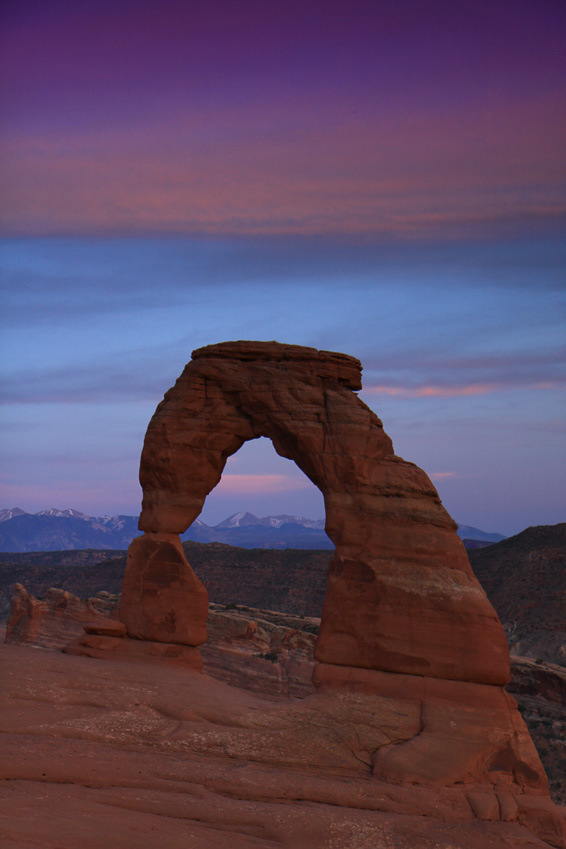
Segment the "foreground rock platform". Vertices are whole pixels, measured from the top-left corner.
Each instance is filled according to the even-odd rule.
[[[426,783],[383,781],[375,772],[372,753],[402,728],[411,741],[419,720],[405,683],[394,699],[340,689],[326,690],[324,686],[307,699],[272,702],[190,670],[149,663],[77,657],[28,647],[0,647],[2,754],[0,836],[4,849],[107,849],[279,849],[529,849],[564,845],[564,821],[541,789],[473,781],[441,787]]]

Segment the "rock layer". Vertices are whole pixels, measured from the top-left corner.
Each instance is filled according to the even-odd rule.
[[[205,673],[230,684],[271,698],[306,697],[315,692],[311,679],[314,663],[313,652],[320,619],[291,616],[273,611],[255,610],[243,605],[210,605],[207,624],[209,640],[200,648]],[[53,589],[42,603],[29,596],[25,609],[17,603],[22,588],[15,592],[14,617],[7,625],[11,643],[53,648],[60,645],[63,634],[77,639],[65,649],[66,653],[123,660],[136,659],[200,670],[199,653],[192,647],[136,640],[102,640],[98,637],[124,637],[123,626],[114,619],[97,616],[96,620],[86,624],[74,614],[78,608],[86,612],[88,604],[74,597],[64,610],[55,606],[63,593]],[[561,667],[537,664],[523,658],[512,658],[509,692],[520,700],[522,713],[550,780],[550,794],[559,803],[566,803],[566,789],[562,787],[566,757],[566,670]],[[515,731],[504,748],[508,774],[521,776],[526,757],[520,755],[530,744],[512,702],[501,696],[499,688],[479,688],[477,693],[493,691],[493,703],[470,723],[471,693],[475,685],[457,684],[447,691],[453,711],[435,739],[454,760],[458,740],[461,749],[463,728],[469,736],[467,747],[480,752],[475,775],[486,743],[489,756],[483,767],[489,776],[489,766],[502,758],[491,747],[496,734],[505,740],[510,724]],[[366,670],[354,670],[342,667],[331,671],[332,690],[363,690],[364,675],[366,692],[378,696],[379,677]],[[435,679],[416,678],[411,699],[420,705],[418,712],[430,751],[432,710],[424,701],[438,700],[434,690]],[[408,774],[421,771],[421,781],[430,779],[441,758],[429,758],[420,767],[414,749],[404,748]],[[105,610],[117,612],[118,597],[104,594]],[[400,676],[394,693],[399,709],[403,694]],[[324,683],[323,666],[317,669],[318,683]],[[527,760],[533,760],[527,748]],[[382,710],[379,722],[384,722]]]

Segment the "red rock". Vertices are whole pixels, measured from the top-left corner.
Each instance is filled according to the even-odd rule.
[[[13,600],[14,615],[8,624],[11,643],[63,649],[66,653],[102,658],[109,651],[114,659],[132,659],[134,655],[152,660],[163,658],[201,669],[204,661],[206,672],[233,685],[272,696],[301,697],[312,693],[314,689],[311,680],[314,663],[313,654],[316,630],[320,620],[294,617],[272,612],[255,610],[248,608],[225,610],[222,605],[212,605],[207,620],[208,638],[201,655],[190,647],[149,641],[129,641],[123,645],[120,641],[127,635],[124,624],[101,614],[95,621],[77,618],[77,609],[92,618],[92,608],[74,597],[73,603],[55,610],[56,602],[65,595],[63,591],[51,590],[46,601],[39,602],[19,585]],[[117,597],[109,597],[107,613],[117,601]]]
[[[549,798],[526,795],[514,795],[518,808],[518,822],[534,833],[553,847],[566,847],[566,824],[563,817],[557,816],[557,808]]]
[[[182,533],[200,513],[207,495],[218,484],[227,459],[246,441],[263,435],[271,439],[277,452],[295,462],[325,495],[327,533],[337,547],[331,567],[315,658],[324,663],[502,685],[509,680],[509,655],[502,627],[473,573],[453,520],[443,508],[435,488],[422,470],[396,456],[379,419],[354,393],[361,387],[361,366],[358,360],[346,355],[275,343],[231,342],[199,349],[155,412],[147,430],[139,471],[144,496],[139,528],[151,536]],[[122,617],[132,635],[153,639],[170,639],[161,624],[156,632],[152,619],[163,624],[167,608],[151,589],[142,597],[129,578],[124,584]],[[135,541],[132,554],[139,572],[143,561]]]
[[[401,725],[394,699],[321,689],[305,700],[274,703],[182,668],[159,663],[113,662],[111,653],[97,660],[11,646],[0,647],[0,727],[3,756],[0,763],[2,834],[5,846],[113,849],[179,849],[188,845],[197,849],[307,849],[451,847],[458,849],[536,849],[564,846],[564,819],[541,792],[494,789],[501,806],[501,820],[478,819],[468,798],[490,797],[488,805],[480,804],[477,813],[495,815],[492,785],[473,783],[438,787],[383,781],[370,775],[366,758],[371,746],[386,745],[385,733]],[[517,819],[507,822],[500,799],[509,791],[517,805]],[[375,718],[384,716],[391,725],[379,728]],[[144,646],[144,641],[116,639],[120,642]]]
[[[205,671],[216,678],[245,689],[274,696],[302,697],[311,694],[314,690],[311,680],[314,663],[313,652],[316,636],[292,625],[318,625],[318,620],[301,620],[297,622],[295,618],[257,610],[225,610],[219,605],[209,610],[207,643],[201,648]]]
[[[319,664],[314,675],[318,688],[314,696],[290,708],[281,705],[282,715],[265,716],[265,729],[273,725],[273,736],[266,735],[259,750],[256,738],[242,756],[268,764],[293,764],[300,769],[308,761],[310,774],[322,775],[328,770],[363,767],[367,788],[363,803],[401,815],[434,816],[448,822],[465,820],[470,815],[483,822],[517,823],[519,815],[518,796],[532,799],[524,807],[524,819],[534,831],[559,835],[556,808],[547,806],[546,784],[513,700],[495,687],[368,670]],[[219,606],[209,614],[209,644],[203,648],[207,671],[239,687],[282,696],[312,694],[309,682],[314,636],[283,625],[304,624],[300,620],[274,613],[239,609],[225,611]],[[200,669],[200,659],[196,648],[89,634],[65,649],[67,653],[139,664],[139,676],[148,661],[155,668]],[[300,790],[301,797],[336,806],[360,804],[348,796],[348,781],[315,797],[311,785]],[[216,757],[234,744],[222,733],[211,752]],[[295,682],[289,667],[294,655],[309,664],[308,668],[295,667]],[[210,699],[217,699],[213,683],[209,678]],[[367,772],[374,762],[372,781],[367,785]],[[250,792],[266,794],[263,780],[261,788]],[[195,705],[195,696],[187,697],[187,705]],[[159,709],[173,715],[162,701]],[[295,773],[294,794],[300,792]],[[242,718],[232,717],[241,728]],[[117,678],[111,687],[120,687]]]
[[[454,524],[425,473],[396,456],[379,420],[351,391],[360,388],[360,363],[349,356],[272,343],[228,343],[199,350],[157,409],[147,431],[139,472],[144,494],[140,528],[146,534],[131,544],[119,612],[129,638],[89,633],[66,650],[101,658],[99,676],[127,675],[126,691],[112,693],[110,715],[92,714],[57,692],[57,709],[65,708],[73,735],[83,732],[91,741],[146,747],[167,756],[163,770],[169,783],[175,757],[182,757],[184,771],[193,769],[195,803],[174,779],[174,794],[158,799],[154,758],[151,788],[139,811],[168,810],[171,818],[222,824],[224,843],[213,843],[209,829],[204,846],[238,845],[227,825],[240,835],[246,827],[249,847],[263,839],[291,847],[344,846],[410,848],[424,838],[426,823],[416,829],[396,819],[393,842],[372,814],[387,811],[400,818],[440,806],[448,827],[429,829],[430,845],[455,845],[472,849],[533,844],[525,829],[531,829],[555,846],[565,846],[564,821],[549,801],[546,777],[515,703],[500,687],[509,680],[509,657],[502,627],[472,572]],[[206,637],[207,594],[187,563],[177,535],[197,517],[209,492],[218,482],[228,457],[248,439],[269,436],[280,455],[293,459],[325,495],[328,534],[336,545],[316,648],[315,693],[304,699],[259,704],[241,690],[225,690],[211,678],[183,673],[182,664],[198,670],[198,646]],[[263,663],[298,653],[303,636],[278,635],[258,618],[226,617],[221,624],[229,653],[237,647]],[[310,802],[307,819],[278,816],[281,803]],[[129,785],[128,804],[140,805],[140,788]],[[68,781],[72,765],[58,765],[58,782]],[[459,822],[474,821],[474,829],[459,833]],[[269,813],[259,817],[257,803],[268,803]],[[226,761],[236,766],[237,775],[226,775]],[[346,819],[335,813],[340,805],[349,809]],[[237,795],[240,811],[226,807]],[[256,805],[241,812],[244,799]],[[331,828],[325,816],[338,817]],[[365,810],[360,820],[352,808]]]
[[[83,626],[86,634],[90,634],[122,638],[126,637],[127,633],[124,623],[109,619],[107,621],[94,623],[88,622]]]
[[[150,533],[134,539],[129,548],[123,583],[120,607],[120,619],[124,624],[130,637],[146,640],[195,646],[206,641],[206,621],[208,610],[208,596],[206,590],[187,562],[179,537],[174,534],[162,534]]]
[[[525,695],[544,699],[566,707],[566,668],[561,666],[534,662],[528,658],[518,657],[513,657],[512,674],[509,688],[517,697]]]
[[[93,634],[86,634],[77,638],[62,649],[64,653],[77,656],[97,658],[106,658],[110,657],[114,660],[131,662],[156,663],[162,666],[178,666],[200,672],[203,666],[201,654],[195,647],[142,640],[134,640],[121,637]]]
[[[325,495],[326,529],[335,546],[316,647],[313,680],[320,690],[307,701],[323,715],[329,734],[318,753],[311,752],[309,761],[348,769],[352,756],[372,771],[374,778],[394,785],[467,786],[478,818],[491,821],[501,813],[494,789],[548,794],[548,786],[540,761],[513,700],[500,688],[510,680],[509,654],[502,626],[473,573],[453,520],[442,506],[434,486],[422,470],[396,456],[379,419],[352,391],[360,388],[361,363],[344,355],[273,343],[236,342],[198,349],[176,384],[166,394],[148,426],[140,466],[143,502],[139,526],[146,536],[131,543],[119,614],[132,637],[197,645],[206,617],[202,588],[183,556],[178,537],[200,513],[206,497],[219,481],[227,459],[247,440],[268,436],[279,454],[293,460]],[[343,748],[331,728],[350,722],[341,698],[362,715],[355,737]],[[259,623],[224,622],[232,642],[258,644]],[[290,722],[296,733],[310,724],[295,714]],[[273,740],[269,750],[274,758],[287,758]],[[168,624],[181,622],[173,640]],[[311,739],[307,731],[303,749],[310,751]],[[262,659],[278,654],[270,649]]]
[[[468,682],[461,682],[318,664],[312,678],[322,692],[361,693],[378,698],[383,704],[379,717],[380,726],[387,727],[391,743],[378,747],[372,756],[373,772],[376,777],[395,783],[410,782],[440,786],[449,786],[456,782],[464,784],[485,783],[502,788],[528,788],[532,791],[548,793],[547,781],[538,755],[514,701],[502,688]]]
[[[476,818],[483,821],[494,821],[500,819],[500,808],[498,799],[495,793],[469,792],[467,797]]]
[[[518,816],[518,806],[514,796],[509,792],[498,792],[497,795],[500,808],[500,819],[504,822],[512,822],[517,820]]]
[[[5,643],[39,645],[50,648],[63,648],[76,633],[81,632],[85,623],[98,624],[108,628],[108,615],[112,606],[100,597],[83,601],[69,592],[54,588],[48,590],[44,599],[37,599],[30,595],[21,584],[16,584],[11,601],[11,615],[7,625]]]

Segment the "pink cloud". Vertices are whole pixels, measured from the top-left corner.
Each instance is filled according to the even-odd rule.
[[[140,510],[142,494],[140,486],[134,478],[101,482],[87,482],[84,478],[78,481],[69,480],[60,483],[54,482],[34,484],[1,483],[0,496],[2,505],[8,507],[18,506],[28,512],[36,512],[53,506],[62,509],[71,508],[93,515],[116,514],[136,515]]]
[[[300,100],[289,117],[290,129],[282,131],[272,107],[259,102],[243,107],[220,106],[215,114],[184,111],[161,126],[146,128],[116,124],[106,130],[6,134],[4,146],[2,223],[7,234],[107,233],[116,232],[192,232],[258,234],[325,233],[423,235],[447,228],[489,227],[499,221],[552,217],[565,212],[559,189],[566,133],[558,124],[556,103],[551,96],[547,102],[488,105],[446,115],[433,112],[344,118],[337,126],[323,106],[311,114]]]
[[[278,474],[228,474],[223,475],[214,492],[220,494],[232,494],[239,495],[284,492],[288,492],[310,488],[312,484],[306,478],[302,478]]]
[[[373,386],[364,386],[364,393],[416,398],[433,397],[443,397],[447,398],[454,397],[479,396],[509,390],[551,390],[565,390],[565,385],[555,381],[544,381],[524,385],[508,384],[495,382],[475,383],[451,386],[431,385],[426,385],[418,387],[398,386],[392,386],[384,384]]]
[[[412,387],[400,387],[381,385],[370,387],[364,387],[364,391],[374,394],[382,394],[395,396],[414,397],[446,397],[469,396],[483,395],[496,391],[499,387],[493,383],[479,383],[461,386],[444,386],[432,385],[410,388]]]

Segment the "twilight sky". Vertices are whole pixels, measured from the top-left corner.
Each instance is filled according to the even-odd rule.
[[[139,512],[138,462],[145,429],[155,407],[196,347],[230,339],[272,339],[350,353],[364,362],[363,400],[380,415],[398,453],[425,468],[455,520],[505,534],[566,520],[566,242],[566,53],[566,6],[562,0],[334,0],[272,3],[257,0],[5,0],[2,7],[0,57],[2,136],[1,192],[2,356],[4,376],[0,507],[73,507],[95,515]],[[230,460],[220,485],[207,501],[201,518],[213,525],[240,508],[262,515],[283,512],[323,517],[322,497],[292,464],[276,456],[267,439],[248,444]]]

